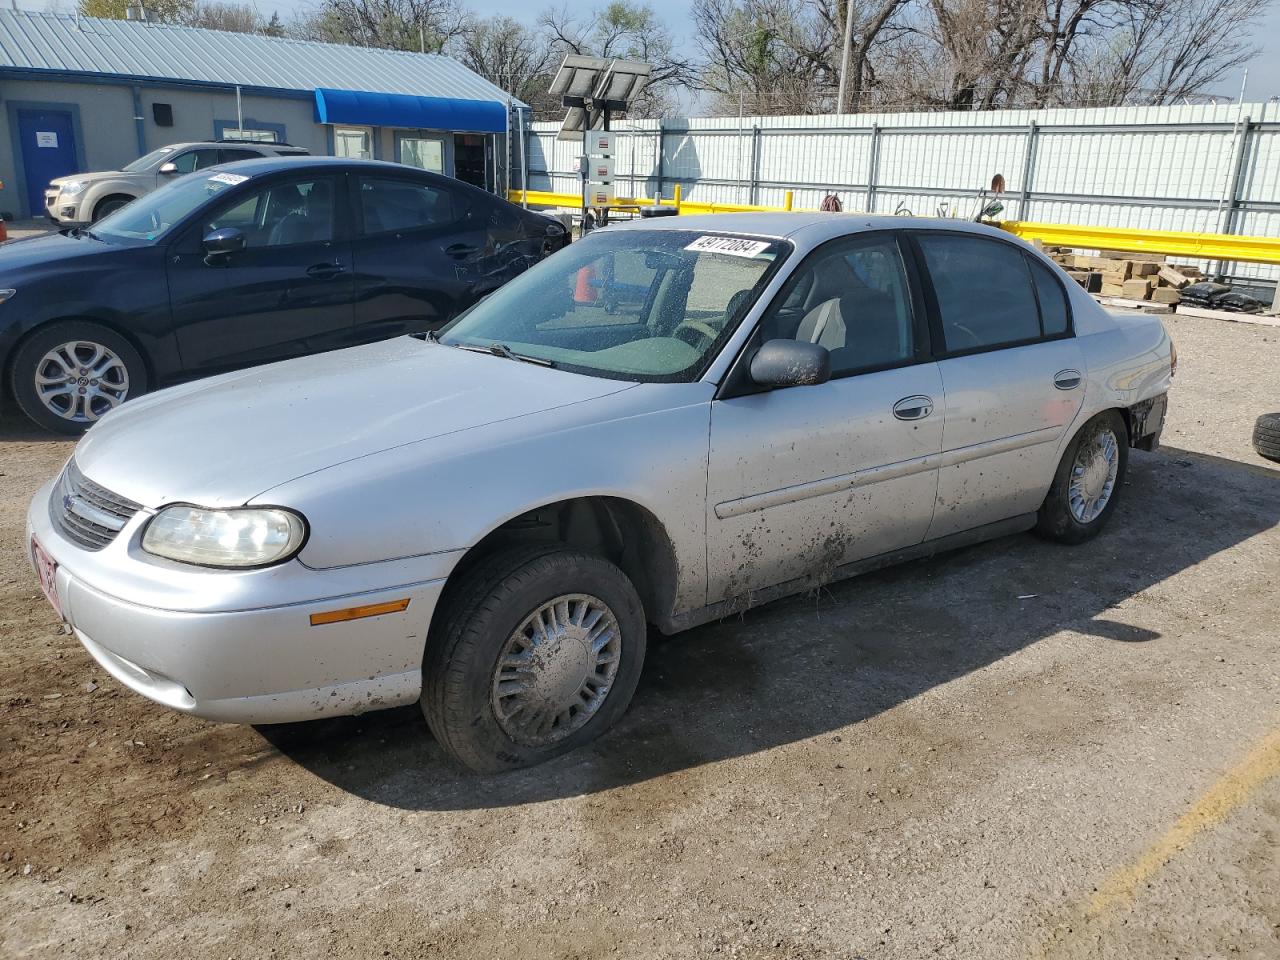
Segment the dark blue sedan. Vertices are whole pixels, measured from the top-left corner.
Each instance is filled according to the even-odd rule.
[[[12,243],[0,248],[0,376],[24,413],[47,429],[76,434],[123,401],[166,383],[249,365],[434,329],[570,240],[560,223],[458,181],[395,164],[328,158],[265,158],[209,168],[166,185],[88,228]]]

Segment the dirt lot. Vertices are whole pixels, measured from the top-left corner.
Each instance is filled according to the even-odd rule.
[[[57,624],[24,561],[22,513],[34,487],[57,470],[71,445],[34,434],[10,414],[0,429],[0,957],[604,957],[971,958],[1280,956],[1280,606],[1280,472],[1252,454],[1247,435],[1256,414],[1280,408],[1280,329],[1172,319],[1181,359],[1163,451],[1134,455],[1124,499],[1106,535],[1082,548],[1060,548],[1023,535],[854,581],[656,644],[629,719],[595,748],[523,774],[481,780],[448,768],[412,708],[352,719],[255,730],[182,718],[120,689]]]

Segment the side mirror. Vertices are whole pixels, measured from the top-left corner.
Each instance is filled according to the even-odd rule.
[[[222,257],[242,251],[247,247],[247,240],[241,230],[233,227],[229,227],[213,231],[205,236],[202,242],[208,258]]]
[[[178,169],[176,163],[172,162],[167,162],[159,166],[158,173],[168,175],[177,173]]]
[[[820,345],[788,339],[774,339],[764,343],[751,360],[749,371],[752,381],[759,385],[771,388],[819,384],[829,381],[831,374],[830,352]]]

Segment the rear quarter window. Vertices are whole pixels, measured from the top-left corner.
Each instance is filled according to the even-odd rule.
[[[950,351],[977,350],[1039,339],[1041,335],[1039,308],[1027,262],[1021,250],[1010,244],[975,236],[940,233],[921,233],[917,237],[937,302],[946,348]]]
[[[1066,333],[1069,325],[1069,316],[1067,300],[1061,282],[1055,277],[1050,269],[1038,260],[1029,256],[1028,258],[1040,308],[1042,328],[1045,336],[1050,337]]]

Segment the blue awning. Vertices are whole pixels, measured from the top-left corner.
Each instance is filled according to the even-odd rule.
[[[507,106],[501,102],[354,91],[318,88],[315,92],[317,122],[324,124],[344,124],[469,132],[504,132],[507,128]]]

